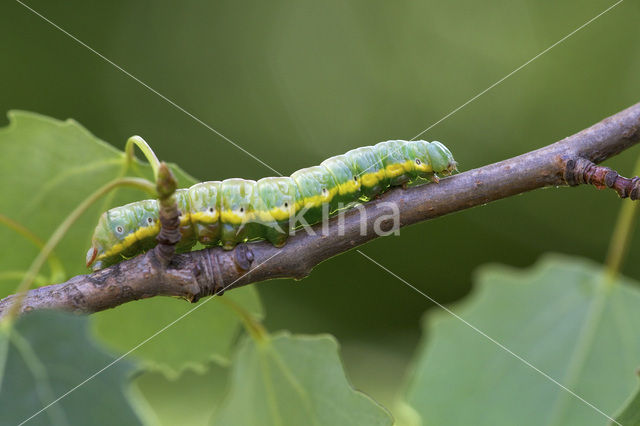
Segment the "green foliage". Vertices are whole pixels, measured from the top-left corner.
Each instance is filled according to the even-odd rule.
[[[124,166],[124,154],[97,138],[73,120],[60,121],[33,113],[12,110],[8,115],[11,123],[0,131],[0,212],[28,229],[45,242],[53,231],[76,206],[95,190],[121,174]],[[123,188],[99,202],[79,220],[55,250],[68,276],[87,273],[84,260],[98,216],[109,207],[134,201],[148,196],[138,191]],[[34,244],[6,226],[0,226],[0,238],[4,243],[0,249],[0,271],[12,270],[25,271],[39,250]],[[182,186],[188,186],[195,180],[176,167],[171,167]],[[0,281],[0,296],[11,292],[19,280]],[[144,177],[152,179],[150,166],[139,164],[137,168]]]
[[[142,374],[134,380],[133,385],[144,401],[138,401],[147,422],[145,423],[170,426],[177,425],[206,425],[226,392],[228,369],[215,363],[208,363],[202,373],[191,370],[184,370],[178,377],[169,378],[161,372],[147,372]]]
[[[619,424],[626,426],[636,426],[640,425],[640,386],[628,401],[624,408],[620,413],[615,419]]]
[[[201,373],[186,369],[176,378],[168,378],[160,372],[150,372],[137,377],[134,383],[136,389],[143,398],[138,404],[148,423],[163,425],[181,424],[198,425],[212,424],[217,425],[296,425],[300,424],[319,425],[391,425],[391,418],[387,411],[366,395],[352,389],[345,376],[337,351],[338,347],[334,339],[328,336],[291,336],[285,333],[259,340],[246,339],[240,346],[230,370],[215,363],[209,363],[205,371]]]
[[[89,339],[87,327],[88,319],[80,316],[50,311],[40,311],[21,316],[12,329],[0,328],[0,408],[0,424],[4,425],[20,423],[35,414],[47,405],[73,388],[112,362],[114,358]],[[103,425],[110,424],[139,424],[138,420],[127,401],[126,392],[133,365],[126,359],[113,364],[108,370],[83,384],[79,390],[70,394],[33,418],[29,424],[41,425],[86,424]]]
[[[0,200],[0,212],[45,240],[68,213],[94,190],[123,173],[125,161],[124,154],[97,138],[73,120],[63,122],[32,113],[13,111],[8,114],[11,121],[8,127],[0,129]],[[142,346],[135,354],[155,365],[168,367],[167,373],[174,373],[186,365],[205,362],[213,357],[225,361],[232,340],[240,330],[237,316],[215,299],[196,309],[189,323],[177,324],[157,338]],[[186,302],[167,299],[155,299],[121,307],[94,317],[98,334],[117,350],[127,351],[191,308]],[[55,251],[69,276],[88,272],[84,265],[84,257],[99,215],[110,206],[125,204],[146,197],[142,192],[122,188],[99,202],[77,222]],[[4,242],[0,259],[0,271],[25,270],[37,252],[37,247],[12,229],[0,225],[0,237]],[[261,317],[261,308],[255,289],[247,287],[229,297],[247,310]],[[176,166],[171,167],[181,187],[192,185],[196,181]],[[0,281],[0,297],[11,293],[20,277],[17,273],[13,280]],[[149,179],[153,178],[150,165],[140,163],[127,174],[139,173]],[[209,336],[205,345],[200,341],[203,335]]]
[[[146,371],[130,382],[131,362],[122,359],[33,420],[37,423],[86,421],[131,424],[139,421],[126,400],[128,396],[137,413],[149,424],[277,425],[300,424],[392,424],[391,414],[371,398],[350,386],[339,358],[337,343],[331,336],[293,336],[285,332],[272,337],[255,332],[238,344],[242,317],[249,322],[264,318],[263,308],[254,287],[247,287],[191,305],[169,297],[137,301],[91,316],[93,336],[120,354],[130,353]],[[454,310],[466,320],[610,415],[619,411],[621,424],[634,424],[638,416],[638,397],[629,399],[635,386],[634,371],[640,364],[640,343],[635,332],[640,326],[640,293],[635,282],[622,278],[614,283],[607,282],[600,267],[583,260],[550,256],[530,271],[523,272],[495,266],[483,269],[475,292],[464,305]],[[402,399],[394,407],[398,425],[443,424],[605,424],[606,418],[448,313],[440,311],[428,315],[426,336]],[[0,212],[44,241],[60,221],[95,188],[126,172],[151,178],[150,167],[139,163],[133,170],[124,170],[124,154],[110,147],[72,121],[63,122],[28,113],[12,111],[10,125],[0,131]],[[40,311],[23,317],[0,336],[0,404],[13,408],[0,411],[0,423],[17,423],[113,361],[87,337],[87,318]],[[84,215],[56,250],[56,261],[50,265],[71,275],[84,272],[83,260],[97,216],[109,206],[139,199],[142,194],[122,188]],[[37,246],[19,229],[5,220],[0,235],[6,241],[0,261],[1,292],[8,293],[37,252]],[[172,165],[182,187],[193,183],[193,179]],[[43,270],[38,279],[46,284],[55,271],[49,270],[49,279]],[[92,397],[101,394],[99,405]]]
[[[609,415],[618,410],[636,386],[634,372],[640,363],[640,339],[636,336],[640,325],[640,294],[638,283],[622,278],[616,283],[606,283],[601,267],[584,260],[550,255],[529,271],[518,271],[500,266],[486,267],[479,275],[477,288],[464,304],[453,310],[460,316]],[[426,339],[418,356],[415,370],[406,394],[407,401],[428,421],[436,424],[603,425],[606,418],[448,313],[437,311],[427,317],[425,325]]]
[[[125,352],[139,344],[192,309],[192,313],[156,336],[131,354],[152,368],[160,368],[172,378],[183,368],[190,367],[202,371],[208,361],[212,359],[222,364],[227,364],[231,348],[241,327],[239,315],[228,305],[229,300],[243,307],[255,317],[262,318],[262,308],[255,289],[248,287],[243,287],[213,298],[201,300],[197,305],[190,305],[181,300],[163,297],[148,299],[122,305],[114,309],[98,313],[93,315],[95,335],[115,350]]]
[[[338,345],[331,336],[293,336],[283,333],[263,340],[247,340],[242,344],[234,361],[230,379],[230,392],[213,418],[212,425],[223,425],[262,426],[287,424],[295,425],[389,425],[393,422],[387,411],[366,395],[351,388],[345,376],[338,354]]]
[[[609,6],[615,0],[553,1],[526,0],[518,1],[341,1],[181,1],[178,13],[173,1],[145,2],[122,0],[98,3],[75,0],[54,3],[34,0],[25,2],[271,166],[286,174],[357,146],[395,138],[410,138]],[[14,2],[0,4],[0,28],[5,66],[0,67],[0,113],[16,107],[39,111],[58,118],[75,117],[95,134],[120,148],[131,134],[144,135],[162,159],[174,161],[202,180],[242,177],[256,179],[274,173]],[[640,86],[640,1],[625,1],[487,93],[428,131],[423,137],[451,144],[464,171],[529,151],[575,132],[639,100]],[[619,202],[615,194],[584,188],[537,191],[412,227],[397,238],[385,238],[368,244],[367,252],[441,302],[459,300],[470,288],[472,270],[487,261],[526,267],[548,249],[601,260]],[[386,367],[379,389],[395,388],[419,335],[417,319],[426,309],[425,301],[351,253],[323,263],[299,286],[283,280],[258,287],[268,312],[266,323],[273,331],[283,328],[302,333],[331,332],[345,347],[365,343],[374,359],[382,351],[392,352],[400,361]],[[630,174],[639,146],[609,161],[607,165]],[[362,386],[379,370],[355,372],[362,359],[346,360],[353,382]],[[630,262],[625,268],[629,276],[640,278],[640,262]],[[634,239],[632,252],[640,251],[640,238]],[[376,396],[382,392],[365,387]]]
[[[214,299],[206,299],[194,306],[171,298],[157,298],[135,302],[92,316],[94,335],[122,354],[145,342],[130,355],[141,360],[144,367],[162,370],[144,373],[135,380],[134,404],[148,423],[173,424],[177,422],[203,424],[212,414],[227,390],[231,390],[215,419],[216,424],[242,423],[246,410],[235,410],[249,399],[257,404],[253,412],[276,423],[290,423],[310,419],[316,424],[391,424],[390,415],[370,398],[350,388],[339,360],[335,341],[327,337],[318,338],[279,336],[267,341],[246,341],[233,364],[233,378],[228,385],[226,364],[240,328],[239,310],[255,319],[263,318],[262,308],[254,288],[246,287]],[[33,114],[10,113],[11,125],[0,132],[1,180],[7,195],[2,201],[2,212],[44,240],[60,221],[92,190],[124,172],[124,155],[105,144],[72,121],[61,122]],[[87,350],[86,318],[43,312],[22,317],[12,332],[12,341],[0,340],[0,352],[6,355],[3,398],[21,398],[16,410],[5,410],[11,422],[67,391],[110,362],[104,355]],[[83,272],[82,261],[97,215],[108,206],[138,199],[141,195],[122,189],[80,220],[55,251],[69,275]],[[118,392],[97,411],[98,419],[130,424],[136,422],[131,408],[119,409],[120,419],[113,417],[114,403],[125,403],[122,392],[129,363],[119,360],[112,373],[102,373],[89,382],[96,387],[110,385]],[[73,420],[96,405],[85,401],[94,393],[88,384],[62,400],[48,411],[54,424],[66,416]],[[36,249],[22,235],[7,227],[1,227],[0,232],[19,249],[0,261],[0,270],[21,265],[26,268]],[[194,182],[187,175],[173,167],[183,186]],[[34,402],[22,394],[35,387],[40,398]],[[15,342],[20,342],[20,354],[33,347],[23,361],[16,355]],[[35,172],[28,178],[13,179],[21,174],[18,166]],[[270,387],[237,392],[254,383]],[[138,165],[136,169],[151,178],[149,167]],[[42,368],[42,364],[57,367],[54,373]],[[41,353],[53,360],[39,360],[33,357]],[[191,310],[188,320],[173,322]],[[37,383],[28,380],[29,374],[38,374]],[[24,200],[24,193],[34,194],[25,205]],[[198,410],[192,409],[192,404],[204,407]],[[152,336],[169,324],[158,336]],[[77,340],[69,339],[64,330]],[[193,412],[185,415],[185,408]]]
[[[173,2],[146,3],[117,0],[99,8],[93,2],[31,2],[30,5],[284,174],[354,147],[388,138],[410,138],[611,4],[601,0],[542,2],[183,2],[178,14]],[[123,147],[127,135],[143,134],[163,159],[171,159],[204,180],[237,177],[260,178],[272,172],[12,1],[0,4],[0,32],[7,66],[0,67],[2,112],[17,105],[59,117],[75,117],[103,138]],[[640,3],[626,1],[429,131],[423,137],[452,144],[464,171],[541,147],[639,100],[640,32],[637,31]],[[470,286],[470,272],[485,262],[527,266],[549,249],[601,260],[619,202],[614,194],[585,188],[538,191],[413,227],[399,238],[383,238],[368,245],[368,252],[440,302],[454,301],[465,295]],[[345,365],[354,384],[377,396],[394,388],[419,334],[416,319],[427,307],[425,300],[351,253],[320,264],[301,286],[284,281],[259,286],[273,328],[338,335],[344,347],[365,343],[367,350],[343,356],[353,358]],[[60,216],[49,221],[46,208],[56,213],[77,195],[95,190],[93,177],[105,170],[117,173],[118,165],[105,165],[56,185],[54,177],[68,170],[65,163],[96,148],[72,144],[78,148],[63,156],[46,157],[25,133],[14,148],[43,158],[35,164],[24,154],[7,160],[0,150],[0,212],[28,225],[43,240],[59,222]],[[183,402],[184,422],[168,414],[172,398],[188,394],[182,376],[171,382],[160,373],[140,387],[165,424],[184,424],[198,411],[209,411],[191,388],[196,406]],[[9,293],[38,249],[0,225],[0,294]],[[77,242],[79,250],[69,251],[67,277],[85,271],[82,265],[89,234],[101,209],[87,213],[58,250]],[[444,390],[453,399],[444,405],[457,416],[469,399],[466,385]],[[42,188],[70,189],[48,205],[28,208]],[[629,174],[640,145],[606,164]],[[472,424],[497,408],[514,413],[521,402],[532,404],[526,393],[515,403],[493,404],[472,420]],[[512,310],[507,303],[486,315],[510,325]],[[72,143],[74,133],[49,130],[52,144]],[[113,204],[140,198],[140,193],[121,189]],[[20,186],[49,167],[56,172],[28,187]],[[626,271],[630,276],[640,277],[640,262],[629,262]],[[626,356],[627,347],[608,347],[610,358]],[[530,307],[532,323],[545,317],[541,308]],[[205,381],[184,380],[211,396]],[[115,330],[136,327],[122,320],[113,324]],[[378,354],[390,351],[398,359],[388,363]],[[638,309],[616,313],[625,322]],[[204,329],[196,341],[216,340]],[[526,391],[535,371],[513,395]],[[454,378],[458,365],[442,364]],[[74,164],[92,168],[92,157]],[[438,418],[423,418],[422,425],[437,424]],[[554,340],[539,340],[538,352]],[[632,254],[640,249],[640,238],[633,241]],[[40,283],[52,282],[45,270]]]

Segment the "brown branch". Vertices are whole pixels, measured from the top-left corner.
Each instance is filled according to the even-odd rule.
[[[279,249],[266,242],[242,244],[232,251],[215,248],[173,256],[165,267],[156,257],[154,250],[92,274],[77,276],[64,283],[39,288],[29,291],[23,303],[23,310],[50,308],[89,313],[111,308],[130,301],[155,296],[178,296],[194,302],[201,298],[223,290],[275,278],[303,278],[320,262],[378,237],[372,230],[377,223],[378,228],[389,229],[391,222],[386,202],[396,203],[400,211],[400,225],[405,226],[535,189],[550,186],[592,184],[599,188],[612,188],[622,197],[637,199],[640,194],[640,178],[628,179],[620,176],[613,170],[595,165],[625,150],[640,140],[640,107],[639,103],[563,140],[520,156],[465,172],[443,180],[439,183],[389,191],[379,198],[364,205],[363,209],[352,209],[342,218],[329,220],[327,232],[321,232],[322,223],[312,228],[316,235],[301,231],[289,239],[286,245]],[[0,316],[5,311],[15,296],[10,296],[0,301]],[[367,232],[361,232],[361,210],[366,213]]]
[[[156,188],[158,195],[159,219],[161,225],[161,229],[156,239],[158,243],[153,251],[163,267],[168,266],[175,253],[176,244],[181,240],[180,223],[180,213],[174,193],[177,188],[177,181],[166,164],[163,162],[159,164],[156,180]]]

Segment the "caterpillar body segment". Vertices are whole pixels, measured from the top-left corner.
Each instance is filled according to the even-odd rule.
[[[279,247],[285,244],[292,227],[320,222],[327,213],[331,214],[359,202],[366,202],[394,186],[422,184],[450,174],[457,168],[451,152],[441,142],[399,141],[382,142],[374,146],[361,147],[323,161],[320,165],[298,170],[289,177],[267,177],[259,180],[231,179],[199,183],[187,189],[178,189],[175,194],[181,214],[180,218],[182,239],[175,248],[180,252],[188,251],[198,242],[206,246],[220,245],[225,249],[231,249],[240,242],[264,239]],[[155,237],[160,232],[157,200],[145,200],[110,209],[101,216],[92,239],[92,245],[87,254],[86,263],[95,270],[103,268],[148,250],[156,245]]]

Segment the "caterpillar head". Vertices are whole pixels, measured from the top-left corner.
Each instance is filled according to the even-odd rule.
[[[432,142],[420,141],[416,141],[409,146],[410,154],[414,159],[414,169],[420,173],[433,173],[443,175],[450,175],[453,171],[457,170],[457,165],[450,151],[441,143],[437,141]]]
[[[92,238],[91,246],[86,255],[86,266],[91,268],[92,264],[94,270],[102,268],[101,260],[98,260],[104,257],[107,250],[118,242],[113,231],[108,225],[108,212],[104,212],[101,216],[95,229]],[[97,259],[98,261],[94,266]]]
[[[442,173],[446,175],[450,174],[457,170],[457,163],[454,159],[452,154],[447,147],[440,142],[434,141],[430,143],[428,149],[429,155],[431,159],[434,171],[438,173]]]
[[[86,257],[86,263],[87,267],[93,266],[93,270],[101,269],[123,259],[136,241],[135,231],[139,228],[139,222],[136,212],[137,209],[131,207],[131,205],[128,205],[112,209],[102,214],[95,229],[92,239],[91,247],[88,251]]]

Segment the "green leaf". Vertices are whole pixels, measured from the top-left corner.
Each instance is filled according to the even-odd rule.
[[[293,336],[283,333],[263,341],[245,339],[234,359],[230,382],[230,393],[212,419],[214,425],[265,426],[270,425],[392,425],[392,419],[385,409],[363,393],[354,390],[347,381],[338,353],[338,344],[332,336]]]
[[[121,173],[125,158],[124,153],[97,138],[73,120],[60,121],[33,113],[13,111],[9,113],[10,124],[0,131],[0,213],[23,225],[45,242],[58,224],[89,194]],[[153,363],[170,366],[170,372],[175,372],[187,364],[204,362],[214,356],[224,359],[234,336],[239,332],[238,317],[216,300],[211,300],[191,315],[139,349],[136,354]],[[157,299],[133,302],[122,307],[96,316],[98,335],[114,348],[126,352],[192,307],[183,301]],[[84,265],[85,255],[99,215],[110,206],[120,205],[148,197],[143,192],[122,188],[91,209],[77,222],[55,250],[69,276],[89,272]],[[38,251],[35,245],[11,229],[0,224],[0,278],[0,297],[11,293],[21,278],[20,270],[25,272]],[[230,297],[248,311],[262,313],[255,288],[248,287],[228,293]],[[171,166],[182,188],[192,184],[196,181],[176,166]],[[145,178],[152,179],[151,167],[141,163],[137,166]]]
[[[12,328],[0,330],[0,416],[0,425],[17,424],[28,419],[47,405],[111,363],[114,359],[88,338],[87,317],[52,311],[38,311],[21,316]],[[120,360],[76,389],[44,411],[36,415],[28,424],[53,424],[57,425],[74,424],[139,424],[140,422],[127,401],[127,387],[133,365],[127,360]]]
[[[502,266],[486,267],[480,273],[477,288],[465,303],[455,308],[454,312],[610,416],[617,411],[636,387],[634,372],[640,362],[640,340],[637,332],[640,328],[640,297],[638,283],[622,278],[613,285],[606,283],[600,266],[582,259],[554,256],[543,260],[530,270],[518,271]],[[448,313],[437,311],[428,315],[425,324],[426,337],[418,356],[415,371],[406,394],[407,400],[429,424],[505,424],[532,425],[601,425],[607,423],[607,418]]]
[[[73,120],[60,121],[33,113],[12,110],[8,115],[10,123],[0,131],[0,213],[24,226],[45,242],[53,231],[76,206],[91,193],[120,174],[124,163],[124,153],[97,138]],[[147,194],[128,188],[121,188],[85,213],[55,250],[69,276],[88,273],[84,260],[99,215],[109,207],[147,198]],[[26,271],[39,250],[35,245],[8,227],[0,225],[0,238],[3,242],[0,252],[0,271]],[[14,278],[0,281],[0,297],[9,294],[21,279],[17,273]],[[195,183],[194,179],[176,167],[172,166],[180,185],[187,186]],[[143,177],[152,179],[151,168],[146,164],[138,164]]]
[[[131,356],[136,357],[149,368],[162,370],[169,376],[175,378],[183,368],[189,367],[202,372],[209,361],[214,360],[221,364],[227,364],[231,348],[241,328],[240,316],[226,303],[228,299],[246,309],[256,318],[262,318],[262,308],[256,292],[252,287],[243,287],[212,298],[203,299],[195,305],[187,304],[184,300],[162,297],[142,300],[122,305],[114,309],[97,313],[92,316],[95,334],[116,351],[128,351],[183,315],[195,308],[192,312],[156,336],[134,351]]]
[[[205,372],[201,373],[191,370],[185,370],[176,379],[170,379],[160,372],[146,372],[137,377],[134,382],[134,387],[142,400],[138,399],[139,406],[145,406],[141,410],[146,416],[148,424],[171,426],[181,424],[193,426],[207,424],[216,407],[218,402],[222,400],[226,388],[229,369],[214,363],[209,363]]]
[[[394,405],[392,410],[395,420],[394,426],[423,426],[422,420],[420,416],[413,407],[403,401],[397,401]]]
[[[620,424],[626,426],[640,426],[640,385],[636,390],[634,394],[629,399],[627,403],[621,411],[620,414],[616,416],[615,420]],[[615,424],[612,421],[611,424]]]

